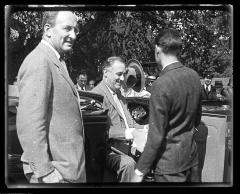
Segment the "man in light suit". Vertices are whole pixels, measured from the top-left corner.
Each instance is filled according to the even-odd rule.
[[[198,158],[196,142],[193,137],[195,132],[195,128],[199,125],[201,118],[201,85],[199,76],[195,71],[182,65],[178,58],[182,46],[182,42],[180,37],[176,31],[170,29],[162,32],[156,37],[155,44],[155,57],[156,61],[162,70],[159,76],[152,85],[150,101],[149,132],[148,131],[147,142],[143,152],[136,166],[135,175],[132,180],[132,182],[140,182],[149,169],[154,168],[156,182],[196,182],[200,181],[198,166]]]
[[[130,182],[131,179],[134,173],[135,162],[132,157],[131,157],[126,154],[120,154],[111,150],[111,146],[114,147],[118,145],[122,145],[129,139],[133,139],[134,130],[143,129],[145,126],[138,125],[133,119],[130,113],[127,108],[127,104],[125,99],[122,95],[120,90],[122,85],[124,81],[124,77],[126,73],[126,65],[120,57],[110,57],[104,62],[103,69],[103,79],[96,87],[92,89],[92,93],[93,92],[103,95],[104,97],[103,107],[108,111],[108,127],[109,131],[108,148],[106,160],[107,164],[107,168],[112,170],[117,174],[117,178],[119,182]]]
[[[34,50],[26,57],[21,66],[18,73],[19,105],[17,111],[17,121],[16,121],[18,137],[23,150],[22,159],[24,172],[30,183],[73,183],[86,182],[85,162],[84,141],[84,133],[78,93],[69,75],[65,64],[61,56],[71,50],[79,30],[78,29],[76,16],[71,11],[50,11],[43,14],[43,33],[42,40]]]

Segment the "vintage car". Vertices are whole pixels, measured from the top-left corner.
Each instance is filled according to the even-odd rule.
[[[199,132],[196,136],[196,141],[198,145],[199,156],[199,162],[202,169],[202,182],[230,183],[232,179],[232,156],[231,152],[232,148],[232,127],[231,110],[230,105],[219,101],[202,101],[202,121],[198,129]],[[111,174],[109,175],[105,168],[106,135],[107,135],[106,127],[107,117],[107,112],[103,110],[102,106],[103,96],[91,92],[79,91],[81,99],[81,104],[83,115],[83,121],[85,129],[86,145],[85,143],[86,155],[86,166],[87,182],[94,183],[101,183],[113,181],[117,179]],[[18,98],[12,95],[8,96],[7,119],[7,133],[6,138],[7,142],[6,157],[6,181],[7,185],[23,184],[27,184],[20,160],[22,149],[16,133],[16,109],[18,101]],[[149,114],[149,98],[133,97],[127,97],[128,107],[131,114],[137,123],[145,125],[148,124]],[[149,182],[153,181],[153,177],[150,174],[145,180],[145,182]]]

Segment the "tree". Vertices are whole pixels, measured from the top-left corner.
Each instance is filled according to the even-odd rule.
[[[90,79],[101,75],[101,65],[106,58],[113,55],[118,55],[123,57],[126,62],[130,59],[137,59],[142,63],[154,61],[154,49],[153,42],[156,35],[161,29],[168,28],[175,28],[180,31],[184,46],[181,56],[181,60],[186,65],[196,70],[202,77],[208,72],[215,72],[223,76],[229,75],[230,71],[229,68],[232,63],[232,52],[230,44],[232,29],[230,24],[232,11],[226,10],[183,10],[149,10],[145,11],[135,10],[83,10],[76,10],[74,12],[77,17],[80,28],[80,33],[77,39],[72,53],[66,57],[71,77],[75,82],[75,78],[81,69],[86,69]],[[18,11],[13,12],[9,15],[8,30],[8,59],[7,63],[9,70],[9,80],[13,80],[25,56],[37,45],[41,38],[38,33],[41,28],[41,21],[42,11]]]

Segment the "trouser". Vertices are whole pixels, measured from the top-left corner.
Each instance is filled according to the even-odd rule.
[[[133,158],[127,155],[123,154],[116,153],[112,151],[110,151],[107,155],[106,160],[106,164],[107,168],[114,172],[116,175],[117,173],[117,178],[118,182],[130,182],[135,172],[134,171],[136,162],[135,162]]]
[[[157,182],[199,182],[197,183],[201,182],[200,177],[198,165],[194,166],[189,169],[182,172],[181,172],[174,174],[166,174],[160,175],[156,174],[154,175],[156,183]]]
[[[40,178],[36,178],[34,174],[32,173],[29,173],[25,174],[25,175],[29,183],[43,183],[42,179]],[[65,180],[61,180],[60,184],[61,183],[71,183],[69,181]]]

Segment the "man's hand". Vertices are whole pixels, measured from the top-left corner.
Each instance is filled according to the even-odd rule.
[[[54,171],[47,175],[42,178],[43,183],[60,183],[63,179],[62,175],[61,175],[57,169],[54,170]]]
[[[143,179],[143,175],[140,175],[140,176],[135,173],[134,174],[130,182],[142,182]]]
[[[136,129],[134,128],[129,128],[125,130],[125,138],[129,140],[129,139],[133,139],[133,137],[132,132]]]

